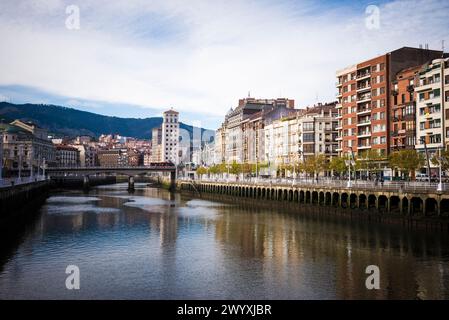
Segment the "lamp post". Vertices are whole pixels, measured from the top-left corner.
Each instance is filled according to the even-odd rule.
[[[3,181],[2,177],[3,161],[3,134],[0,134],[0,186],[2,185]]]
[[[348,167],[349,173],[348,177],[349,177],[347,184],[347,187],[350,188],[352,187],[351,174],[351,160],[345,160],[345,163]]]
[[[22,161],[22,157],[23,145],[19,145],[18,154],[19,152],[19,158],[18,175],[18,181],[21,181],[21,175]]]
[[[442,161],[441,150],[441,146],[439,149],[439,155],[438,159],[439,165],[439,182],[437,187],[437,191],[441,192],[442,190],[443,192],[442,177]]]
[[[34,174],[33,165],[34,152],[33,151],[33,147],[31,144],[30,153],[30,181],[34,180],[33,179]]]

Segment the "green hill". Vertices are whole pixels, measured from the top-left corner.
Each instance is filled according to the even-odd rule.
[[[9,122],[18,119],[31,121],[48,130],[50,134],[59,137],[67,136],[72,137],[80,135],[89,135],[97,137],[102,134],[116,134],[143,139],[151,139],[152,128],[160,126],[162,122],[162,117],[156,117],[139,119],[133,118],[125,118],[106,116],[66,107],[52,105],[32,104],[13,104],[5,102],[0,102],[0,120]],[[179,128],[186,129],[192,136],[193,127],[185,124],[181,123]],[[213,135],[212,130],[201,129],[203,135],[206,130],[206,135]]]

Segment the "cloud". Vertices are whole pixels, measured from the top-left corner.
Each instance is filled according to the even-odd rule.
[[[350,5],[319,5],[311,1],[199,1],[170,0],[142,1],[79,1],[81,30],[69,30],[65,28],[65,7],[75,1],[52,0],[48,1],[3,1],[0,5],[0,37],[3,49],[0,53],[0,85],[20,85],[33,87],[74,100],[132,104],[150,108],[163,109],[173,106],[181,111],[195,112],[202,118],[221,116],[250,90],[252,96],[265,97],[285,96],[296,99],[300,107],[312,103],[318,99],[324,101],[335,100],[335,71],[353,63],[405,46],[417,46],[421,43],[429,43],[431,48],[439,49],[441,39],[449,39],[449,4],[444,1],[426,0],[396,1],[380,4],[380,29],[370,30],[365,27],[365,5],[360,5],[352,9]]]

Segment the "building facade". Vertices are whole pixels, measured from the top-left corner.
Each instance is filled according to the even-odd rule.
[[[171,109],[163,113],[162,134],[161,141],[161,161],[166,162],[170,161],[175,164],[179,164],[179,113]]]
[[[339,115],[338,135],[339,143],[338,151],[342,155],[352,153],[356,155],[361,155],[367,150],[375,150],[382,157],[386,158],[389,152],[390,144],[390,113],[389,109],[392,83],[399,71],[411,67],[422,65],[427,61],[441,56],[442,52],[425,49],[405,47],[356,64],[337,72],[337,92]]]
[[[444,149],[448,145],[449,139],[449,97],[449,58],[444,59],[435,59],[429,63],[423,66],[419,73],[416,85],[416,149],[420,152],[425,152],[427,147],[427,156],[431,159],[440,149]],[[434,166],[431,162],[429,166]]]
[[[76,148],[72,146],[66,145],[57,145],[56,148],[56,165],[59,167],[76,167],[80,166],[80,151]]]
[[[3,167],[7,170],[16,170],[18,169],[29,170],[32,166],[35,171],[44,164],[52,166],[55,165],[56,155],[55,149],[52,142],[48,137],[47,131],[30,122],[24,122],[16,120],[11,123],[0,123],[0,133],[3,139],[3,150],[2,154],[3,162]]]

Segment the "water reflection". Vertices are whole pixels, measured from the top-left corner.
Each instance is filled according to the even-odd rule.
[[[309,299],[447,299],[449,295],[449,260],[448,235],[377,224],[342,217],[328,208],[280,206],[277,202],[256,203],[246,200],[205,196],[200,200],[189,194],[175,194],[138,183],[133,194],[127,193],[125,184],[95,188],[87,197],[79,192],[69,192],[51,197],[41,209],[41,216],[19,246],[3,253],[0,272],[0,298],[116,298],[157,299],[161,298]],[[77,292],[67,291],[64,286],[66,265],[73,263],[79,265],[82,276],[82,289]],[[365,285],[365,267],[372,264],[378,265],[381,271],[381,290],[366,290]]]

